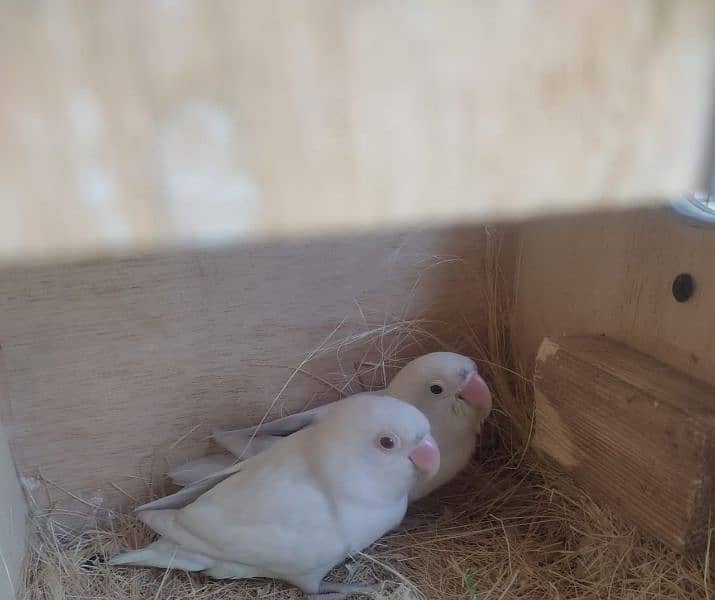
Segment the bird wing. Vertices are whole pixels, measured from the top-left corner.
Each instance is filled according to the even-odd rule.
[[[238,463],[235,463],[230,466],[215,472],[187,486],[172,494],[155,500],[140,506],[135,509],[138,512],[162,509],[179,509],[187,506],[196,500],[203,494],[210,490],[223,481],[233,475],[239,472],[246,461]]]
[[[300,451],[300,445],[293,443],[264,454],[257,460],[246,461],[245,468],[223,480],[182,510],[144,510],[139,517],[160,534],[183,549],[220,560],[257,566],[280,575],[305,572],[325,565],[326,571],[345,556],[347,545],[343,539],[335,515],[334,500],[328,496]]]
[[[285,437],[314,424],[326,415],[333,403],[329,403],[315,408],[259,425],[241,429],[226,431],[214,431],[213,438],[217,444],[236,456],[240,456],[244,458],[260,453],[280,438]]]

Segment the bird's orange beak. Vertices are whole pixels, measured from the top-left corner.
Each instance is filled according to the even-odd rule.
[[[440,452],[437,444],[432,435],[428,434],[420,443],[409,455],[409,457],[416,467],[429,478],[433,477],[439,469],[440,463]]]

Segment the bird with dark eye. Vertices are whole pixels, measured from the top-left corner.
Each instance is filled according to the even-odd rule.
[[[438,384],[432,384],[430,387],[430,391],[435,395],[440,395],[443,391],[443,387]]]
[[[380,446],[384,449],[389,450],[394,449],[395,445],[395,442],[393,438],[389,436],[384,436],[379,439]]]

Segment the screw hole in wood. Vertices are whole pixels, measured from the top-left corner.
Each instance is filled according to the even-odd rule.
[[[695,288],[694,278],[688,273],[681,273],[675,277],[672,286],[672,294],[676,301],[682,303],[688,301],[693,296]]]

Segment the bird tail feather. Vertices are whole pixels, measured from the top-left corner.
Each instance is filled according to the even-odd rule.
[[[237,461],[236,457],[223,454],[216,454],[195,460],[173,468],[167,473],[174,483],[182,487],[188,486],[194,484],[203,479],[235,464]]]
[[[159,539],[145,548],[120,554],[109,561],[109,564],[114,566],[125,565],[153,567],[191,571],[202,571],[210,568],[217,564],[215,560],[205,556],[187,551],[174,544],[163,539]]]

